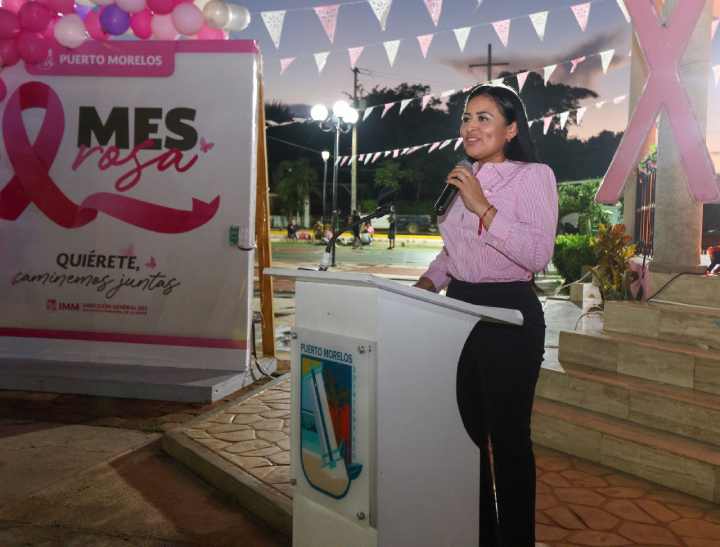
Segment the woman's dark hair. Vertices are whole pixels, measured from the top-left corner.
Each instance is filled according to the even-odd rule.
[[[466,99],[464,111],[466,111],[468,103],[477,96],[487,96],[493,99],[508,124],[517,122],[517,135],[505,145],[504,152],[507,159],[515,161],[528,162],[538,162],[535,147],[530,135],[524,104],[513,88],[503,85],[480,84],[470,91]]]

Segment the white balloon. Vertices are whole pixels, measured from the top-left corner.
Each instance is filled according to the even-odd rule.
[[[235,4],[228,4],[227,6],[229,10],[229,20],[225,27],[226,30],[237,31],[245,30],[251,22],[251,16],[249,11],[243,6]]]
[[[221,0],[212,0],[207,3],[203,9],[203,14],[208,25],[212,28],[220,29],[225,27],[228,24],[230,16],[230,11],[227,4]]]
[[[198,8],[202,11],[207,3],[209,3],[210,0],[195,0],[194,3]]]
[[[79,15],[75,14],[70,14],[62,17],[58,20],[54,27],[53,33],[55,38],[60,45],[73,49],[78,47],[88,40],[89,36],[83,21]]]
[[[136,13],[142,11],[146,8],[146,0],[116,0],[117,6],[126,12],[131,13]]]
[[[104,6],[112,4],[116,1],[114,0],[92,0],[93,3],[102,6]]]

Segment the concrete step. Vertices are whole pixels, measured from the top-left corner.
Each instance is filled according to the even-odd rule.
[[[691,389],[659,383],[639,378],[575,364],[561,364],[560,367],[542,368],[536,391],[537,396],[628,421],[695,440],[720,446],[720,396],[697,392]]]
[[[605,303],[604,324],[604,332],[631,335],[671,342],[706,349],[720,349],[720,308],[714,308],[667,303],[645,303],[621,301],[609,301]]]
[[[720,353],[699,348],[674,344],[659,340],[632,336],[585,331],[561,331],[559,339],[559,347],[558,358],[561,363],[577,364],[663,383],[720,395]]]
[[[700,306],[720,308],[720,276],[710,276],[685,274],[678,277],[676,273],[663,273],[652,271],[650,277],[650,289],[646,296],[651,297],[656,301],[679,303]]]
[[[586,459],[645,479],[676,490],[716,503],[720,503],[720,452],[717,447],[663,432],[655,431],[622,420],[537,397],[535,401],[533,417],[533,439],[535,443]]]

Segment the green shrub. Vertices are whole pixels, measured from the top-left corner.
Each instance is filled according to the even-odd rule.
[[[560,235],[556,237],[553,259],[553,263],[562,277],[569,283],[580,279],[582,267],[586,265],[595,265],[597,261],[595,254],[591,246],[592,236],[576,234],[569,234],[565,235]]]

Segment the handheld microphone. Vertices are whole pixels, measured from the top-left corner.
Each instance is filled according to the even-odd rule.
[[[449,209],[457,195],[458,191],[457,187],[450,184],[446,184],[442,192],[434,205],[434,211],[437,216],[443,216]],[[472,172],[472,168],[473,164],[468,160],[466,159],[459,162],[456,166],[465,168]]]

